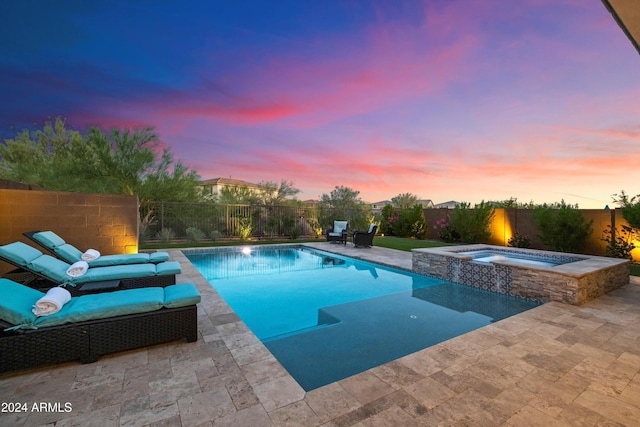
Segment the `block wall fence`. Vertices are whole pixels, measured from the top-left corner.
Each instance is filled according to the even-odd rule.
[[[502,208],[496,208],[490,228],[491,234],[488,244],[507,246],[510,238],[517,232],[530,238],[532,243],[531,248],[535,249],[552,250],[541,242],[538,236],[539,232],[536,226],[532,210],[528,209]],[[581,209],[580,211],[587,222],[593,220],[593,230],[581,252],[590,255],[605,256],[606,242],[601,240],[604,235],[603,231],[610,225],[615,225],[620,231],[621,225],[629,225],[623,218],[620,209],[605,210],[601,209]],[[427,239],[438,240],[438,233],[432,226],[440,219],[445,219],[452,211],[448,209],[424,209],[424,216],[427,227]],[[640,262],[640,242],[634,242],[638,248],[633,251],[634,262]]]
[[[137,196],[94,194],[48,191],[9,189],[0,189],[0,246],[18,240],[32,245],[36,245],[21,234],[24,232],[36,230],[51,230],[58,234],[69,243],[83,251],[90,248],[99,250],[102,254],[133,253],[138,252],[138,231],[139,205]],[[0,275],[15,267],[0,261]]]

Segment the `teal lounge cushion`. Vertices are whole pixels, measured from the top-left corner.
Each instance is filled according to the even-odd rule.
[[[164,295],[164,288],[148,287],[111,292],[107,292],[73,297],[69,303],[65,304],[60,311],[52,315],[40,317],[34,322],[34,326],[40,327],[51,326],[74,322],[114,317],[123,315],[154,311],[163,307]]]
[[[169,254],[166,252],[153,252],[149,254],[148,253],[150,262],[154,263],[158,263],[166,261],[169,259]]]
[[[82,254],[77,248],[69,244],[65,243],[65,244],[58,246],[53,249],[56,254],[63,259],[71,264],[81,260]]]
[[[89,266],[92,267],[111,266],[132,264],[149,263],[149,255],[144,253],[136,253],[134,254],[126,254],[104,255],[101,256],[95,260],[89,262]]]
[[[36,302],[46,294],[31,288],[17,283],[8,279],[0,278],[0,319],[15,326],[22,325],[26,327],[30,326],[37,318],[31,310]]]
[[[44,231],[38,232],[33,234],[32,237],[37,241],[46,247],[51,248],[55,248],[64,245],[66,242],[58,235],[51,231]]]
[[[181,274],[181,268],[179,262],[175,261],[169,261],[156,264],[157,275],[162,275]]]
[[[164,306],[168,308],[182,307],[196,304],[200,302],[201,297],[195,285],[191,283],[181,284],[171,285],[164,288],[165,294]]]
[[[19,266],[26,266],[34,260],[43,255],[40,251],[22,242],[16,242],[1,246],[0,247],[0,256],[9,260]]]
[[[73,280],[76,283],[82,283],[95,281],[119,279],[136,278],[156,275],[155,265],[151,264],[130,264],[132,265],[112,266],[89,268],[86,274]]]
[[[72,282],[74,279],[66,274],[67,269],[69,268],[70,264],[48,255],[43,255],[29,263],[28,268],[43,275],[52,280],[62,283]]]

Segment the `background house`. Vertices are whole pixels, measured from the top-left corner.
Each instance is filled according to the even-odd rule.
[[[640,5],[638,0],[602,0],[602,1],[622,30],[624,32],[638,52],[640,54]]]
[[[219,195],[221,190],[226,187],[245,187],[250,190],[257,192],[259,192],[264,189],[260,185],[245,181],[237,179],[227,178],[223,178],[219,178],[209,179],[200,182],[200,186],[204,195]]]

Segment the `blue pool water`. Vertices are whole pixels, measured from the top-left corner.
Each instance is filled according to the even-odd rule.
[[[239,251],[185,252],[187,257],[304,389],[308,391],[390,361],[534,307],[538,304],[375,264],[301,247],[273,248],[259,247],[245,254]]]
[[[458,253],[466,255],[472,255],[475,262],[490,263],[496,261],[509,261],[528,265],[552,267],[573,262],[580,261],[581,258],[576,257],[540,254],[532,254],[527,252],[517,251],[519,250],[493,249],[490,250],[484,249],[459,252]]]

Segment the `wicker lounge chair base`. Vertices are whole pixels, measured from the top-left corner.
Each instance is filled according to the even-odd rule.
[[[92,293],[149,287],[165,287],[176,284],[176,275],[161,275],[159,276],[150,276],[135,278],[119,279],[117,286],[109,285],[100,286],[100,284],[113,283],[114,281],[89,282],[75,286],[69,285],[65,286],[72,296],[78,296]],[[48,279],[35,273],[21,269],[15,269],[2,276],[16,282],[44,292],[53,287],[60,286],[60,283]]]
[[[176,308],[163,308],[155,311],[87,321],[31,330],[0,331],[0,372],[5,372],[73,361],[84,363],[94,362],[103,355],[184,339],[188,342],[195,342],[198,338],[196,305]],[[0,327],[3,329],[12,325],[0,321]]]

